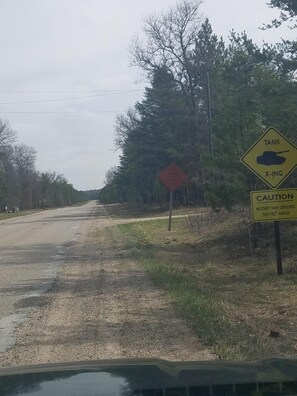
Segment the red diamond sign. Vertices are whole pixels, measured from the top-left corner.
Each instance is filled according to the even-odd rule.
[[[158,175],[160,179],[163,183],[170,191],[174,191],[175,190],[186,180],[187,180],[187,175],[174,163],[170,165]]]

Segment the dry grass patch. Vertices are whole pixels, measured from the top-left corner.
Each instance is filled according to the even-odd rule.
[[[284,253],[284,276],[276,276],[276,269],[272,225],[264,225],[264,231],[258,242],[258,247],[251,252],[248,228],[243,216],[229,214],[216,220],[199,227],[198,231],[194,230],[186,219],[173,219],[173,232],[167,232],[167,220],[156,220],[119,225],[119,229],[126,239],[126,245],[157,283],[165,289],[170,297],[175,301],[177,309],[187,319],[198,335],[208,345],[212,346],[219,355],[228,359],[251,359],[278,356],[296,356],[297,348],[297,295],[296,291],[297,281],[296,259],[297,255],[297,226],[294,222],[281,224]],[[279,336],[275,338],[270,335],[271,330]]]
[[[145,205],[129,204],[126,203],[122,204],[109,204],[104,206],[108,214],[114,218],[132,218],[130,219],[144,218],[165,217],[169,215],[169,210],[168,205]],[[195,215],[199,213],[208,211],[208,208],[203,208],[192,206],[187,207],[181,206],[177,206],[173,212],[173,216],[182,216]]]

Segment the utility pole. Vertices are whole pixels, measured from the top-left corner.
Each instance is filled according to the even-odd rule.
[[[210,82],[209,72],[207,70],[207,81],[208,99],[208,116],[209,134],[209,143],[210,153],[213,158],[213,140],[212,121],[212,116],[211,101]]]

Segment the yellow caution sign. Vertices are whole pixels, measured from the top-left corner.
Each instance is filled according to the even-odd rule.
[[[262,221],[297,220],[297,189],[284,189],[282,190],[278,190],[256,191],[251,192],[251,201],[252,217],[255,222]]]
[[[274,128],[269,128],[242,157],[241,160],[244,164],[267,184],[273,188],[277,188],[294,170],[297,166],[297,147],[278,131]]]

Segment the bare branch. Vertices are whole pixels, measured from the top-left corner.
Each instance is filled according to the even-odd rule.
[[[6,120],[0,119],[0,149],[1,147],[5,148],[6,146],[10,146],[16,139],[16,132],[13,130],[11,128],[8,121]]]
[[[117,116],[116,120],[115,129],[115,141],[114,139],[116,150],[121,149],[124,147],[127,140],[129,136],[135,129],[137,125],[138,121],[137,114],[135,110],[133,109],[129,109],[125,115],[120,114],[122,115]]]
[[[145,44],[137,38],[133,40],[130,52],[132,57],[131,65],[138,67],[143,70],[149,75],[157,69],[164,67],[171,73],[175,80],[180,84],[191,81],[191,73],[189,65],[189,58],[195,46],[195,39],[201,26],[202,17],[199,12],[202,0],[183,0],[175,7],[170,9],[167,13],[163,13],[159,16],[153,15],[145,19],[143,28],[146,38]]]

